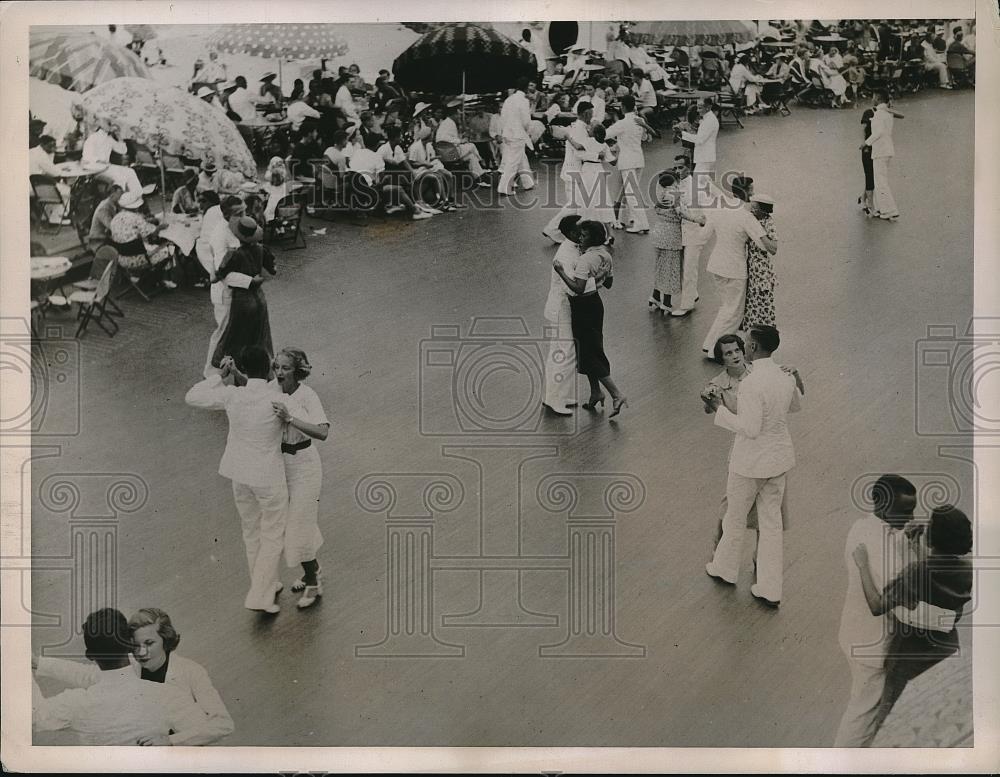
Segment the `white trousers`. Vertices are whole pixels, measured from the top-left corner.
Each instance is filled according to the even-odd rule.
[[[219,304],[213,304],[213,311],[217,325],[210,338],[206,362],[203,373],[206,378],[219,372],[212,364],[212,358],[224,331],[227,323],[230,309],[230,300]]]
[[[682,290],[678,305],[681,310],[690,310],[694,307],[699,296],[698,291],[699,265],[703,244],[684,245],[682,255]]]
[[[937,71],[940,85],[945,85],[949,83],[949,77],[947,65],[943,63],[924,63],[924,72]]]
[[[744,315],[747,279],[727,278],[713,274],[717,290],[720,297],[720,308],[703,344],[702,348],[711,354],[718,338],[725,334],[732,334],[736,333]]]
[[[233,481],[234,500],[242,521],[242,529],[251,581],[251,586],[245,600],[245,608],[262,609],[273,605],[275,596],[275,586],[279,578],[279,565],[284,545],[284,537],[288,504],[288,491],[285,482],[275,486],[251,486]]]
[[[483,175],[482,158],[478,150],[474,144],[470,143],[460,143],[457,148],[462,160],[467,162],[470,170],[477,178]]]
[[[324,541],[318,525],[318,511],[322,482],[322,466],[315,444],[293,454],[283,454],[288,492],[288,510],[284,542],[286,566],[293,567],[305,562],[315,560],[319,549]]]
[[[875,186],[874,195],[875,210],[879,215],[892,216],[899,215],[898,207],[893,195],[888,178],[888,163],[892,157],[880,157],[872,159]]]
[[[848,656],[851,674],[851,687],[849,701],[838,728],[834,744],[835,747],[851,747],[856,748],[869,746],[877,733],[879,709],[886,678],[884,663],[881,659],[871,659],[861,660]]]
[[[730,471],[727,482],[727,507],[722,526],[723,533],[715,552],[712,563],[722,577],[734,584],[738,579],[743,543],[746,533],[746,521],[749,510],[755,503],[757,508],[759,533],[757,552],[757,586],[759,595],[776,602],[782,598],[783,556],[781,506],[785,485],[785,474],[769,478],[749,478]]]
[[[498,185],[498,192],[505,194],[510,194],[513,186],[520,182],[524,189],[530,189],[534,187],[534,180],[532,176],[526,153],[526,140],[502,139],[501,153],[502,169]]]
[[[641,178],[642,168],[627,168],[621,170],[623,189],[622,194],[623,204],[619,214],[619,221],[635,229],[648,230],[649,226],[641,190]]]
[[[544,403],[555,410],[565,410],[569,402],[576,402],[576,354],[571,325],[568,297],[562,302],[558,320],[546,322],[551,338],[549,342],[545,368],[545,393]]]
[[[581,195],[578,191],[581,178],[578,173],[573,175],[568,175],[560,178],[563,182],[566,201],[563,206],[544,227],[544,231],[549,232],[554,232],[558,231],[559,224],[562,219],[567,216],[580,214],[582,202]]]

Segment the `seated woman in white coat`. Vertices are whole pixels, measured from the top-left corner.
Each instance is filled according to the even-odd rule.
[[[108,164],[107,169],[96,177],[114,184],[120,184],[124,190],[140,195],[152,193],[155,189],[155,184],[151,184],[146,187],[142,186],[135,171],[131,168],[123,165],[110,164],[110,157],[112,152],[124,157],[128,154],[126,145],[123,141],[109,134],[102,128],[98,128],[90,134],[84,142],[82,150],[82,162],[87,163],[103,163]]]
[[[222,699],[214,687],[207,672],[201,665],[174,652],[180,640],[180,635],[173,626],[170,617],[163,611],[156,608],[143,608],[128,621],[135,647],[129,659],[136,674],[143,680],[175,686],[188,694],[205,715],[200,725],[170,735],[170,744],[176,746],[192,746],[212,744],[233,732],[234,724]],[[32,661],[38,677],[48,677],[73,687],[89,687],[100,680],[100,670],[95,663],[84,664],[63,659],[33,656]]]

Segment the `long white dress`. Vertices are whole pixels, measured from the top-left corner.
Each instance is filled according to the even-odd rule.
[[[307,448],[283,455],[289,498],[285,537],[285,556],[287,565],[292,568],[306,561],[315,560],[324,540],[318,526],[318,510],[322,479],[321,461],[313,439],[288,425],[284,434],[283,443],[296,444],[308,440],[313,443]],[[329,423],[319,398],[310,387],[301,383],[292,396],[304,409],[304,421],[317,425]]]

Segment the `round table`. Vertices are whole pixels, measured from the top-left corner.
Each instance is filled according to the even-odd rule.
[[[163,220],[167,227],[158,234],[161,238],[174,244],[180,249],[182,256],[189,256],[194,249],[195,244],[200,234],[202,220],[201,216],[191,216],[184,214],[176,214],[170,213],[165,215]]]
[[[52,257],[30,257],[30,278],[33,287],[32,298],[38,301],[41,308],[48,304],[63,306],[68,305],[68,301],[64,294],[55,295],[48,292],[51,281],[64,277],[72,267],[72,261],[66,257],[56,256]]]
[[[272,120],[259,116],[236,123],[256,160],[272,153],[276,144],[282,144],[276,155],[285,156],[288,144],[288,137],[292,123],[289,118],[279,118]]]
[[[86,162],[75,161],[71,162],[66,162],[56,165],[60,178],[70,180],[96,175],[103,172],[109,167],[108,163],[94,162]]]
[[[762,48],[781,49],[795,48],[797,44],[793,41],[767,41],[759,44]]]
[[[698,90],[694,91],[683,91],[665,95],[665,100],[678,100],[682,101],[699,100],[717,97],[717,92]]]

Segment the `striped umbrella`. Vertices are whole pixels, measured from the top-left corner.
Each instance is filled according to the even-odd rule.
[[[669,46],[722,45],[749,41],[755,39],[756,33],[750,22],[719,20],[690,20],[678,21],[638,22],[629,30],[629,34],[637,43]]]
[[[520,76],[535,76],[536,68],[533,55],[514,41],[488,26],[468,23],[456,23],[437,26],[417,40],[394,61],[392,70],[399,83],[410,89],[434,93],[455,94],[496,92],[514,84]]]
[[[29,75],[74,91],[84,92],[99,84],[119,77],[149,78],[149,72],[139,57],[129,50],[93,33],[44,32],[32,34],[29,41]]]
[[[89,91],[80,97],[74,106],[74,115],[84,121],[89,128],[101,127],[123,140],[130,139],[152,150],[213,163],[220,169],[233,170],[252,180],[257,178],[257,169],[252,155],[234,123],[219,109],[177,87],[167,86],[143,79],[122,78],[110,81]]]

